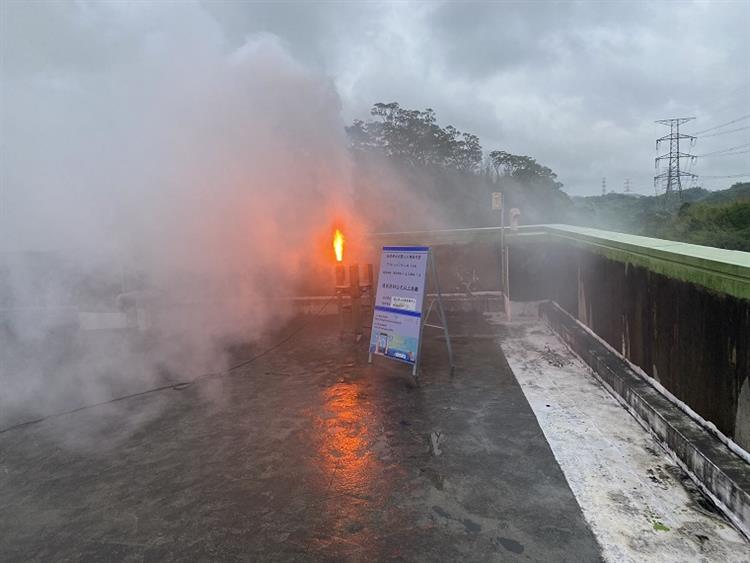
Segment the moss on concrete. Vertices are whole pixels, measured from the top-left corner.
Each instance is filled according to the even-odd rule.
[[[509,245],[517,246],[533,242],[560,242],[587,249],[614,260],[640,266],[665,276],[701,286],[716,292],[750,300],[750,253],[716,248],[595,229],[563,225],[533,225],[521,227],[515,231],[505,229]],[[500,241],[500,228],[480,228],[387,233],[374,234],[373,239],[376,243],[422,244],[429,245]]]

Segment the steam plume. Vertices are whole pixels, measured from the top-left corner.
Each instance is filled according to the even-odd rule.
[[[226,344],[259,336],[266,328],[285,319],[288,312],[275,300],[299,288],[305,271],[322,267],[332,224],[340,216],[351,218],[350,167],[338,97],[331,81],[297,64],[273,35],[252,36],[239,49],[228,49],[220,29],[197,4],[83,4],[45,5],[54,15],[33,14],[34,6],[8,8],[3,28],[14,30],[2,43],[2,134],[0,264],[0,425],[68,406],[105,400],[120,391],[137,389],[156,382],[164,370],[187,376],[224,367]],[[67,332],[62,328],[86,322],[81,313],[111,313],[134,308],[148,302],[150,338],[140,344],[102,336],[107,331]],[[44,50],[35,65],[25,42],[37,42]],[[138,345],[149,354],[133,354]]]

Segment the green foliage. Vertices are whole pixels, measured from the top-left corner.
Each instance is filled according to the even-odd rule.
[[[378,119],[366,122],[357,120],[347,129],[354,151],[378,150],[389,156],[415,166],[439,166],[466,172],[477,172],[482,159],[482,149],[477,136],[469,133],[462,133],[450,125],[444,128],[437,125],[434,111],[428,108],[423,111],[402,109],[397,102],[374,104],[370,114]]]
[[[558,189],[562,188],[563,184],[557,181],[557,175],[549,168],[538,164],[535,159],[525,156],[514,155],[503,151],[493,151],[489,153],[490,161],[497,176],[501,176],[501,170],[504,177],[511,177],[523,183],[535,185],[550,189]]]
[[[371,111],[372,121],[355,120],[347,130],[358,165],[359,183],[364,185],[359,194],[360,204],[364,207],[376,204],[377,198],[365,191],[372,184],[366,179],[383,175],[379,170],[385,162],[378,159],[385,158],[390,168],[397,171],[400,179],[410,185],[412,192],[442,206],[452,226],[488,226],[497,224],[497,215],[489,209],[491,191],[504,191],[506,206],[521,208],[525,222],[559,222],[571,204],[554,172],[530,157],[515,155],[502,151],[492,151],[482,167],[483,154],[479,139],[476,135],[459,131],[452,126],[441,127],[437,122],[435,112],[429,108],[422,111],[405,109],[395,102],[375,104]]]
[[[701,200],[705,203],[730,203],[734,201],[750,201],[750,182],[745,182],[743,183],[737,183],[730,187],[729,189],[715,192],[707,192],[706,196]]]
[[[656,225],[649,234],[661,238],[723,248],[750,251],[750,201],[736,201],[732,203],[711,204],[707,203],[686,203],[671,220],[660,225]]]
[[[674,197],[667,200],[664,196],[646,197],[621,194],[580,198],[574,198],[574,206],[568,217],[569,223],[722,248],[750,251],[750,183],[739,183],[726,190],[711,192],[698,188],[684,191],[682,201]]]

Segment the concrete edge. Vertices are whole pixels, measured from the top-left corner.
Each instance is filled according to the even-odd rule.
[[[589,365],[617,400],[621,402],[636,419],[655,436],[665,449],[671,453],[679,464],[746,537],[750,540],[750,465],[705,428],[699,424],[647,382],[623,358],[585,328],[573,317],[554,302],[546,301],[539,305],[539,314],[578,356]]]
[[[445,310],[451,312],[498,312],[503,310],[504,302],[501,291],[482,291],[471,294],[459,293],[442,293]],[[337,302],[330,296],[300,296],[282,301],[290,303],[295,312],[303,314],[332,315],[337,314]],[[345,307],[350,307],[350,296],[344,296],[343,301]],[[427,292],[426,297],[431,300],[436,294]],[[369,307],[365,306],[366,310],[371,314]]]

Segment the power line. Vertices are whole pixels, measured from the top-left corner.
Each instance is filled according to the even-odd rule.
[[[750,114],[745,115],[725,123],[718,125],[693,133],[693,135],[699,135],[706,132],[712,131],[743,120],[750,118]]]
[[[732,133],[739,131],[750,129],[750,126],[745,126],[743,127],[726,131],[716,132],[718,133],[713,133],[709,135],[704,135],[700,138],[708,138],[721,135]]]
[[[750,153],[750,149],[738,151],[731,152],[727,152],[719,154],[696,155],[696,158],[711,157],[721,157],[732,156]]]
[[[710,156],[744,148],[750,146],[750,143],[746,143],[744,144],[715,151],[701,155],[696,155],[699,157],[703,157]]]
[[[731,175],[707,176],[702,176],[702,178],[714,179],[729,178],[739,178],[746,177],[750,176],[750,172],[745,172],[747,173],[743,173]]]

